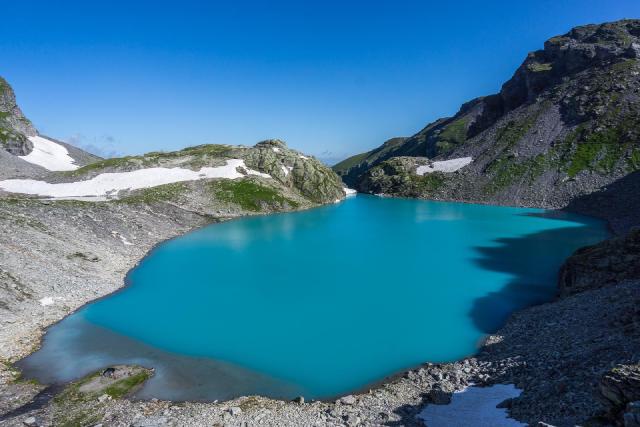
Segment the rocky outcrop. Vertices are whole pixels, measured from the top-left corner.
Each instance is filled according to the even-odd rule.
[[[561,269],[559,279],[559,292],[562,297],[589,290],[612,286],[627,280],[640,280],[640,228],[634,228],[627,235],[608,240],[599,244],[579,249],[565,262]]]
[[[37,134],[35,129],[29,120],[25,118],[17,104],[14,92],[10,85],[4,79],[0,77],[0,148],[3,148],[10,153],[16,155],[26,155],[33,149],[33,145],[26,137],[33,136]]]
[[[476,99],[463,105],[454,117],[437,120],[410,138],[400,139],[390,148],[381,147],[338,164],[334,168],[348,183],[363,192],[446,200],[457,200],[554,208],[564,207],[576,198],[604,187],[640,168],[640,41],[638,20],[626,20],[612,23],[579,27],[562,36],[552,38],[546,42],[543,49],[530,54],[498,94]],[[441,160],[472,157],[474,162],[454,173],[440,173],[437,178],[430,178],[428,185],[416,186],[410,169],[397,167],[392,158],[400,156]]]
[[[257,143],[251,150],[246,152],[243,156],[247,165],[270,175],[285,184],[297,189],[305,197],[317,203],[325,203],[344,198],[343,184],[335,173],[318,160],[287,148],[286,143],[280,140],[268,140]]]
[[[629,427],[635,427],[640,426],[640,365],[637,364],[633,365],[618,365],[602,377],[599,385],[599,389],[604,401],[609,407],[607,417],[618,425]]]

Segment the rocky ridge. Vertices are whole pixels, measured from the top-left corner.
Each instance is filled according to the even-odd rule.
[[[505,83],[499,93],[473,100],[463,105],[454,117],[437,120],[410,138],[397,138],[368,153],[355,156],[334,166],[334,170],[351,186],[363,192],[398,196],[556,208],[563,208],[575,198],[603,187],[640,168],[640,20],[626,20],[617,22],[578,27],[563,35],[549,39],[542,50],[530,53],[511,79]],[[421,163],[472,156],[472,164],[452,173],[416,174],[417,166]]]
[[[30,153],[33,149],[33,145],[26,137],[38,134],[31,123],[22,113],[16,102],[16,98],[13,90],[9,84],[4,79],[0,77],[0,147],[14,155],[25,155]]]

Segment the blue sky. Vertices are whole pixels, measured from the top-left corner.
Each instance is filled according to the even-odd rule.
[[[640,16],[640,0],[494,1],[487,0],[362,2],[358,1],[179,1],[31,1],[6,2],[3,6],[0,49],[0,72],[14,87],[23,110],[42,133],[85,146],[91,145],[104,154],[170,150],[203,143],[251,144],[266,138],[282,138],[292,147],[325,158],[339,158],[373,148],[390,137],[413,134],[435,118],[455,114],[460,104],[474,97],[496,92],[531,50],[541,48],[544,40],[578,25]]]

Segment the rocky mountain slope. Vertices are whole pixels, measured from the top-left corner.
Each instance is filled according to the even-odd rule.
[[[473,100],[463,105],[454,117],[437,120],[410,138],[396,138],[369,152],[348,159],[333,167],[347,184],[364,192],[403,196],[557,208],[566,206],[575,197],[592,192],[640,168],[640,20],[626,20],[617,22],[575,28],[564,35],[549,39],[541,50],[530,53],[511,79],[505,83],[499,93]],[[438,171],[438,161],[471,158],[471,163],[454,170]]]
[[[40,136],[30,120],[25,117],[17,104],[15,94],[12,88],[4,78],[0,77],[0,179],[18,177],[39,177],[46,176],[50,170],[61,170],[59,163],[50,163],[55,157],[51,151],[51,149],[67,156],[68,166],[61,169],[73,169],[97,161],[99,157],[78,148],[52,138]]]
[[[0,147],[10,153],[15,155],[22,156],[29,154],[33,149],[33,145],[28,139],[28,137],[38,135],[31,122],[25,117],[16,102],[16,98],[13,90],[6,80],[0,77]]]

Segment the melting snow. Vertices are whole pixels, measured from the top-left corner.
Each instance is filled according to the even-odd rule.
[[[497,384],[490,387],[470,387],[453,394],[451,403],[447,405],[438,405],[430,404],[417,416],[422,419],[428,427],[448,427],[453,425],[460,427],[490,426],[495,427],[521,427],[526,425],[507,417],[507,409],[499,408],[495,406],[507,399],[519,396],[521,391],[512,384]]]
[[[272,150],[277,153],[281,152],[280,151],[280,148],[276,147],[272,147]]]
[[[299,155],[299,157],[306,160],[310,158],[308,157],[303,155]]]
[[[356,190],[345,187],[344,186],[343,190],[345,193],[347,197],[352,196],[357,194],[357,192]]]
[[[42,306],[48,306],[54,304],[54,298],[52,297],[45,297],[41,299],[40,298],[39,302],[41,305]]]
[[[27,138],[33,143],[33,148],[32,152],[25,156],[18,156],[23,160],[43,167],[52,171],[68,171],[77,169],[79,166],[74,164],[75,160],[70,155],[65,147],[48,139],[38,136],[32,136]]]
[[[0,181],[0,189],[10,192],[36,195],[54,198],[83,198],[92,197],[96,200],[103,199],[107,196],[115,196],[120,190],[134,190],[178,182],[198,180],[206,178],[221,178],[232,179],[241,178],[246,176],[236,170],[241,167],[249,174],[271,179],[270,175],[247,168],[242,159],[231,159],[226,161],[226,165],[217,167],[205,167],[197,171],[180,168],[148,168],[127,172],[103,173],[88,180],[66,183],[48,183],[44,181],[25,179],[13,179]]]
[[[282,165],[281,164],[281,168],[286,178],[291,171],[292,171],[293,167]]]
[[[472,157],[462,157],[464,158],[459,158],[442,161],[436,161],[429,165],[419,166],[416,171],[417,175],[424,175],[425,173],[440,172],[454,172],[464,167],[472,162]]]

